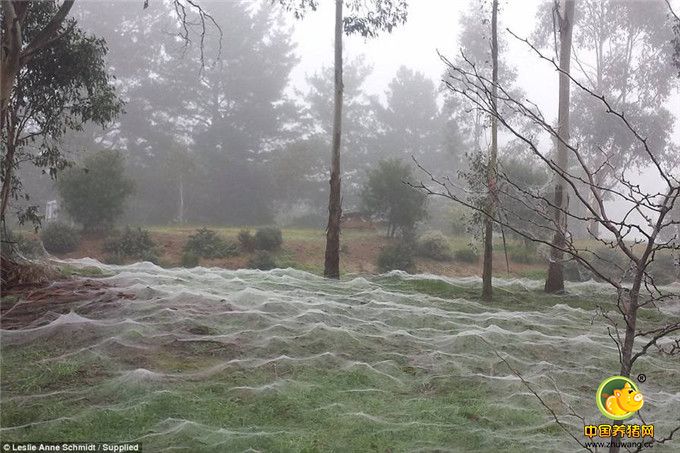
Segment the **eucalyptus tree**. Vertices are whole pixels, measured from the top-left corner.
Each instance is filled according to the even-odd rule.
[[[0,219],[4,221],[11,194],[17,194],[11,189],[21,184],[15,172],[17,165],[17,147],[10,143],[16,131],[16,124],[12,117],[12,100],[19,96],[15,93],[22,77],[32,71],[36,81],[45,84],[50,84],[49,73],[35,72],[44,69],[53,71],[60,67],[65,73],[70,71],[64,63],[74,63],[59,59],[66,56],[63,52],[52,61],[53,66],[41,68],[35,61],[47,53],[46,58],[55,57],[56,49],[73,38],[69,37],[76,30],[76,21],[67,19],[76,0],[3,0],[0,5],[0,33],[3,45],[0,54],[0,126],[3,130],[2,143],[2,164],[3,190],[1,198]],[[198,24],[198,38],[202,43],[212,22],[212,16],[197,3],[190,0],[171,0],[176,12],[175,19],[179,25],[177,36],[187,43],[193,35],[192,30]],[[73,108],[72,113],[78,117],[63,121],[61,133],[55,135],[51,133],[41,135],[53,139],[72,127],[82,127],[82,123],[92,120],[97,121],[94,107],[86,107],[81,103]],[[57,171],[64,161],[58,146],[50,146],[50,150],[42,153],[43,159],[33,162],[38,165],[47,166]],[[82,71],[95,73],[101,69],[99,60],[95,58],[90,62],[96,66],[91,68],[81,67]],[[150,5],[148,0],[140,1],[139,10]],[[54,104],[51,109],[58,110],[60,104]],[[103,50],[103,41],[97,45]],[[20,139],[15,145],[25,143]],[[34,209],[30,216],[36,218]],[[80,78],[79,84],[86,79]],[[66,104],[70,109],[73,104]]]
[[[673,31],[669,21],[673,19],[664,0],[654,0],[643,2],[622,2],[615,0],[581,0],[579,4],[573,27],[572,72],[577,79],[591,90],[604,96],[617,109],[624,112],[629,121],[657,148],[666,151],[657,158],[667,162],[677,161],[677,149],[665,144],[671,144],[673,115],[669,107],[674,88],[678,86],[678,80],[672,76],[677,70],[673,64]],[[636,142],[614,118],[601,114],[604,108],[597,100],[578,90],[571,99],[571,133],[582,145],[584,159],[600,169],[595,175],[595,182],[602,197],[606,200],[610,189],[616,184],[616,174],[626,167],[641,168],[647,161]],[[555,13],[549,2],[539,10],[538,25],[534,38],[544,51],[555,46],[553,27]],[[600,235],[598,222],[591,222],[587,228],[591,236]]]
[[[51,27],[55,19],[64,13],[64,6],[59,7],[56,2],[46,1],[32,4],[20,5],[22,47],[25,56],[21,66],[13,77],[13,83],[3,112],[1,177],[2,183],[0,212],[3,223],[11,199],[17,200],[21,196],[28,200],[28,194],[22,192],[22,182],[16,170],[23,164],[30,164],[43,169],[53,177],[68,164],[68,159],[62,151],[61,140],[67,131],[82,129],[87,122],[103,125],[111,122],[121,110],[121,103],[116,94],[112,78],[108,75],[105,57],[108,50],[103,39],[88,34],[78,27],[75,19],[66,19],[59,25],[62,29],[58,39],[53,39],[38,50],[30,50],[40,35]],[[19,222],[27,220],[39,222],[36,206],[19,207]],[[4,4],[3,15],[11,7]]]
[[[340,223],[342,212],[341,199],[340,157],[343,99],[343,51],[342,39],[343,33],[349,35],[358,35],[368,38],[377,37],[382,31],[391,32],[393,28],[405,22],[407,17],[407,2],[403,0],[335,0],[334,41],[334,105],[330,171],[329,214],[326,232],[326,243],[324,269],[324,276],[331,278],[340,278]],[[318,6],[318,0],[278,0],[282,5],[293,12],[299,19],[308,9],[315,10]],[[345,16],[345,8],[349,14]]]

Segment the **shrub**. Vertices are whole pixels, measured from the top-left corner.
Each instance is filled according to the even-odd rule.
[[[400,270],[408,272],[414,272],[415,270],[414,254],[413,247],[409,244],[401,242],[383,247],[377,258],[377,266],[380,272],[387,272],[393,270]]]
[[[198,257],[207,258],[221,258],[237,255],[237,245],[226,241],[217,235],[215,231],[204,228],[200,228],[194,235],[190,235],[184,247],[184,253],[192,253]]]
[[[527,264],[534,264],[544,262],[544,259],[541,257],[536,249],[526,248],[517,248],[508,250],[508,254],[511,260],[516,263]]]
[[[124,211],[126,202],[133,191],[133,182],[125,173],[125,165],[123,155],[117,151],[105,150],[88,155],[80,165],[69,168],[62,173],[57,181],[57,188],[65,210],[74,220],[82,225],[85,231],[95,231],[109,228]]]
[[[255,253],[251,258],[248,263],[248,267],[252,269],[269,270],[273,269],[277,267],[274,258],[270,252],[260,250]]]
[[[255,250],[273,251],[279,249],[283,242],[281,230],[275,227],[265,227],[257,230],[255,236]]]
[[[245,252],[253,252],[255,249],[255,238],[249,230],[241,230],[238,234],[238,239],[240,246],[241,250]]]
[[[76,228],[59,222],[53,222],[47,224],[43,229],[41,233],[41,238],[44,248],[50,253],[58,253],[56,254],[67,253],[73,251],[77,248],[80,242],[80,236]]]
[[[121,258],[121,260],[113,260],[122,262],[122,258],[130,258],[154,262],[158,261],[155,242],[151,238],[149,232],[138,227],[134,229],[128,226],[122,233],[119,233],[106,240],[104,244],[104,251],[111,255],[114,255]]]
[[[447,237],[440,232],[436,231],[432,231],[424,234],[418,239],[416,251],[419,256],[441,261],[450,260],[452,256],[451,249]]]
[[[666,285],[678,280],[680,268],[677,258],[676,258],[669,254],[658,254],[650,264],[648,271],[654,279],[655,283],[658,285]]]
[[[411,163],[397,159],[381,160],[376,167],[369,169],[367,177],[361,192],[362,209],[372,215],[377,215],[385,220],[388,227],[388,236],[393,237],[397,230],[408,229],[414,229],[415,224],[427,216],[427,198],[425,194],[409,186],[406,182],[414,179]]]
[[[475,263],[479,261],[479,256],[476,251],[470,248],[461,249],[456,251],[454,255],[455,259],[462,262],[469,263]]]
[[[199,258],[201,258],[194,253],[190,251],[185,251],[182,256],[181,260],[181,264],[183,267],[190,268],[197,267],[199,263]]]

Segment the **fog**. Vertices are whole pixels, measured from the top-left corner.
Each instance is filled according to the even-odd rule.
[[[340,451],[605,451],[678,451],[680,397],[680,0],[619,1],[615,0],[411,0],[10,0],[1,2],[0,103],[0,434],[4,451],[37,451],[41,441],[76,451]],[[624,427],[625,437],[607,432]]]

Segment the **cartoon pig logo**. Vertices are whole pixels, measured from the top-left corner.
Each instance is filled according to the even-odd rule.
[[[600,385],[596,394],[598,409],[608,418],[615,420],[621,420],[629,418],[643,406],[644,399],[637,386],[632,380],[622,376],[614,376],[603,381]]]

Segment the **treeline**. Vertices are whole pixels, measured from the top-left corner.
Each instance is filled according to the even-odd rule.
[[[122,151],[136,190],[123,219],[132,224],[201,223],[228,224],[262,224],[274,222],[324,226],[326,219],[334,71],[329,67],[309,76],[303,92],[293,92],[289,78],[297,61],[290,28],[283,22],[283,12],[267,3],[237,2],[211,2],[210,11],[224,34],[208,33],[203,43],[168,38],[178,28],[171,3],[153,2],[143,14],[133,8],[121,8],[118,2],[83,3],[74,7],[79,26],[103,36],[110,50],[107,57],[121,98],[126,102],[123,115],[108,130],[93,128],[70,136],[64,147],[77,162],[87,154],[105,147]],[[454,113],[448,104],[441,105],[441,88],[421,73],[402,66],[386,89],[384,102],[365,93],[364,85],[373,68],[362,57],[349,61],[344,67],[343,182],[344,211],[360,209],[359,195],[369,169],[383,159],[400,157],[410,162],[412,156],[431,167],[456,170],[464,150],[458,126],[449,119]],[[58,198],[45,179],[26,170],[26,183],[35,200]]]

